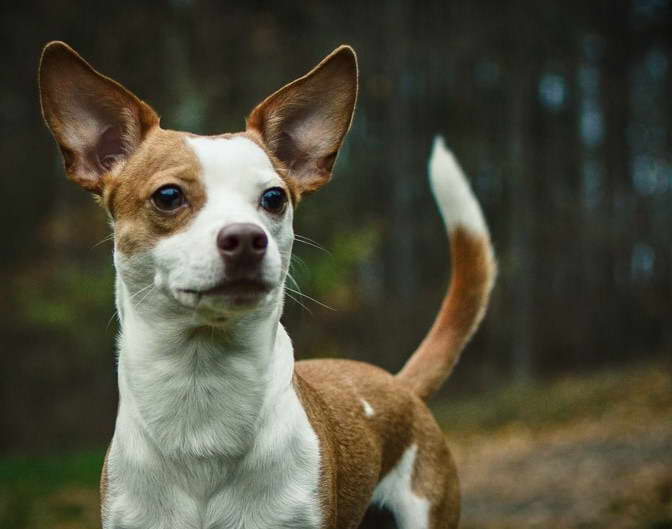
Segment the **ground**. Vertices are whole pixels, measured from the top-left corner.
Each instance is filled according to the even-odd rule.
[[[577,529],[672,528],[672,379],[669,366],[659,365],[625,371],[609,372],[589,377],[572,377],[550,384],[501,391],[439,412],[460,470],[463,495],[462,529],[542,528]],[[487,403],[488,398],[494,399],[498,404]]]
[[[435,407],[437,416],[444,427],[460,472],[463,495],[462,529],[522,529],[543,528],[566,529],[659,529],[672,528],[672,379],[669,361],[653,364],[501,389],[456,402],[443,402]],[[96,483],[102,450],[43,459],[0,459],[0,526],[4,529],[90,529],[98,527],[98,499]]]

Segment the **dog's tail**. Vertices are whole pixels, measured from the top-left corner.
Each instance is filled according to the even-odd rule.
[[[420,345],[396,377],[422,399],[426,399],[439,388],[452,372],[462,350],[477,328],[484,315],[496,274],[496,264],[487,226],[478,203],[463,173],[451,152],[446,149],[443,138],[436,136],[429,164],[429,173],[432,190],[439,207],[450,240],[452,272],[451,283],[432,327]]]

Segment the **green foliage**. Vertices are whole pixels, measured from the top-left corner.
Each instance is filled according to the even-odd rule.
[[[302,285],[304,290],[314,297],[336,308],[345,309],[353,308],[357,301],[357,267],[371,258],[378,249],[381,239],[381,233],[379,227],[372,222],[357,229],[344,229],[337,232],[328,244],[328,251],[322,252],[313,252],[302,259],[304,266],[294,267],[293,273],[298,283]]]
[[[70,454],[40,458],[30,458],[26,457],[5,459],[0,459],[0,486],[4,489],[10,489],[24,486],[45,492],[67,484],[73,484],[89,486],[97,484],[105,452],[97,450]]]
[[[97,510],[96,504],[97,498],[96,490],[104,455],[104,451],[91,451],[55,457],[39,458],[20,458],[0,460],[0,526],[4,529],[24,529],[30,527],[54,527],[56,523],[70,521],[80,522],[83,518],[92,516]],[[83,527],[76,524],[71,527]]]
[[[113,274],[110,266],[106,265],[97,270],[92,270],[75,262],[52,269],[48,278],[40,277],[38,281],[32,274],[20,277],[15,282],[18,318],[27,326],[69,334],[74,333],[80,336],[83,328],[82,319],[111,312],[113,304]]]

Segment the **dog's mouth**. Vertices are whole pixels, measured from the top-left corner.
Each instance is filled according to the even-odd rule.
[[[223,280],[212,286],[205,288],[179,288],[172,291],[172,296],[181,306],[194,310],[198,315],[197,321],[209,326],[218,326],[227,323],[232,316],[249,312],[266,305],[269,295],[274,289],[275,285],[267,280],[256,279],[229,279]]]
[[[223,296],[237,298],[255,298],[267,293],[272,289],[272,285],[268,282],[260,279],[246,279],[232,279],[224,280],[209,288],[201,290],[191,289],[181,289],[184,293],[196,295],[201,298],[206,297],[214,297]]]
[[[220,323],[235,314],[245,313],[265,307],[272,299],[271,294],[278,288],[276,283],[260,276],[249,277],[225,278],[215,283],[201,287],[193,286],[171,289],[171,297],[181,305],[186,308],[194,310],[200,317],[210,322]]]

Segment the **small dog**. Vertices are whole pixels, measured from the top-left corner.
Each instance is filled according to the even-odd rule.
[[[295,363],[291,341],[279,321],[293,240],[292,217],[301,197],[329,181],[336,156],[351,123],[357,94],[356,53],[348,46],[338,47],[311,71],[268,97],[251,112],[244,132],[207,136],[162,129],[153,109],[115,81],[99,73],[66,44],[52,41],[44,48],[38,73],[42,113],[62,152],[67,176],[98,197],[113,225],[117,308],[121,327],[118,343],[119,407],[115,430],[101,474],[102,524],[105,529],[268,528],[344,529],[357,527],[371,503],[389,509],[401,529],[432,529],[456,527],[459,516],[459,486],[455,467],[441,430],[423,402],[449,375],[461,351],[482,319],[495,275],[495,262],[483,214],[453,157],[437,138],[430,163],[431,184],[449,235],[452,255],[451,285],[432,329],[400,373],[393,375],[372,365],[348,360],[314,360]]]

